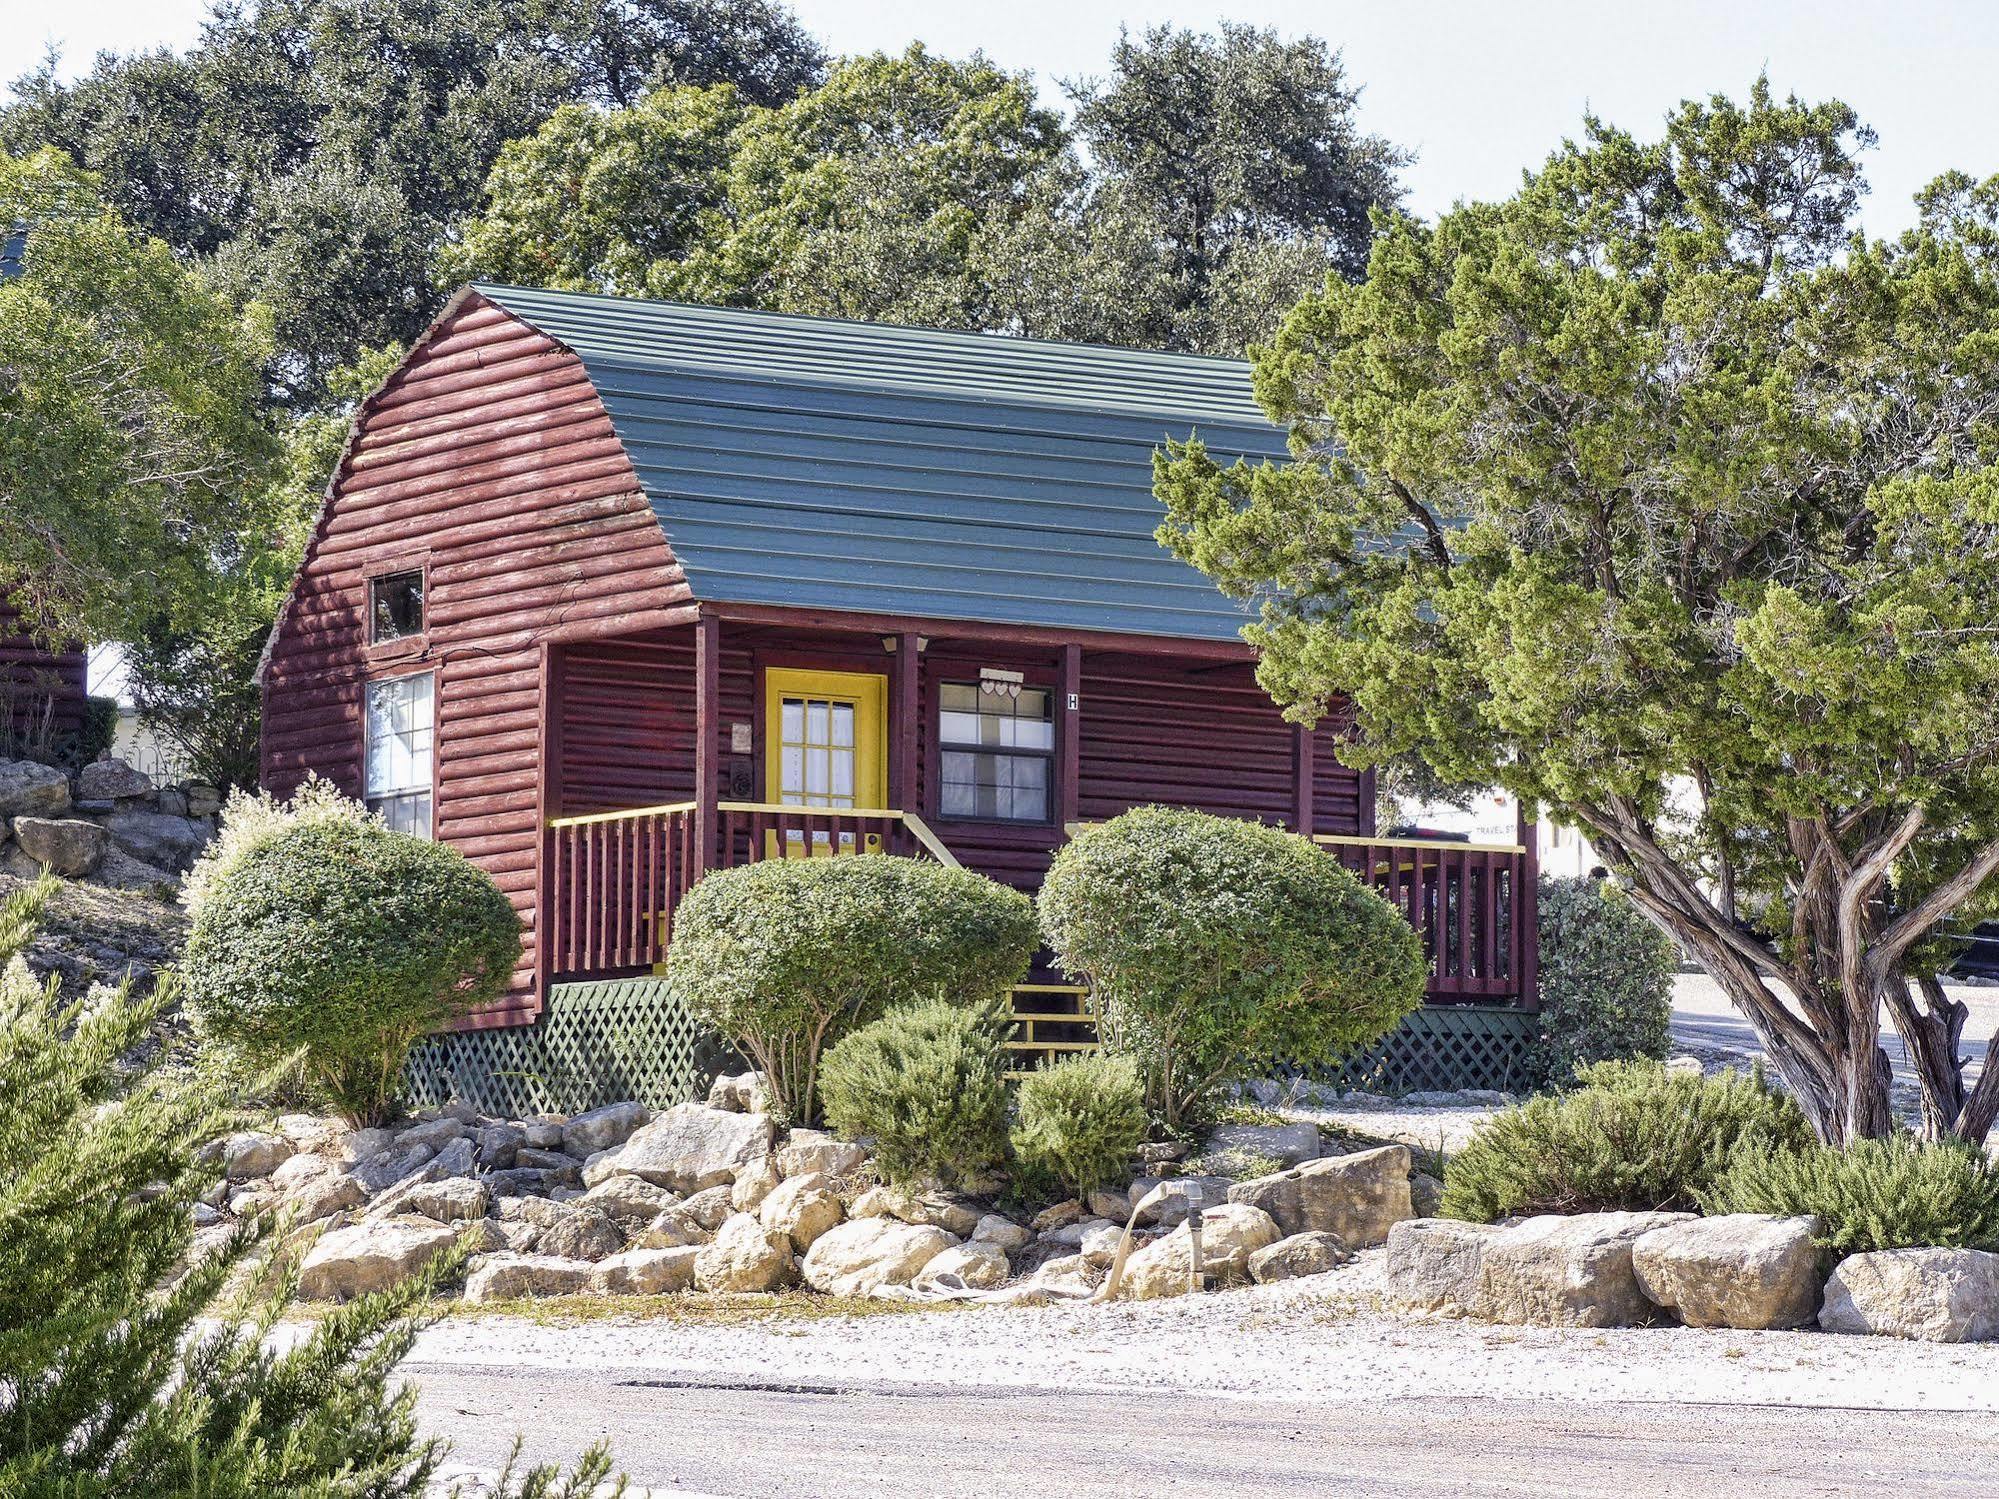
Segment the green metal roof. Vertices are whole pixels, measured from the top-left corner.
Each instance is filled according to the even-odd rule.
[[[1285,458],[1284,438],[1252,401],[1248,366],[1240,361],[479,284],[475,290],[577,353],[595,384],[698,599],[1213,639],[1233,638],[1247,616],[1207,579],[1167,554],[1152,538],[1163,512],[1151,491],[1151,454],[1165,440],[1198,432],[1218,457]]]

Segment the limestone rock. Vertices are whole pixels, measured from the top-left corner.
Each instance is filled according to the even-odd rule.
[[[918,1289],[940,1288],[960,1284],[971,1289],[989,1289],[1000,1285],[1007,1279],[1010,1268],[1006,1253],[988,1241],[974,1241],[947,1247],[931,1258],[911,1282]]]
[[[698,1247],[707,1243],[713,1235],[711,1230],[704,1229],[676,1208],[670,1208],[656,1217],[634,1241],[635,1248],[658,1249],[689,1247]]]
[[[1414,1215],[1419,1218],[1432,1218],[1438,1216],[1443,1196],[1443,1184],[1435,1177],[1420,1171],[1411,1173],[1410,1184],[1411,1205]]]
[[[1490,1225],[1427,1218],[1406,1220],[1392,1226],[1387,1242],[1384,1300],[1406,1310],[1452,1317],[1473,1316],[1478,1306],[1482,1257],[1486,1243],[1503,1230]]]
[[[1261,1156],[1274,1159],[1289,1167],[1322,1157],[1325,1153],[1318,1125],[1307,1121],[1273,1125],[1227,1124],[1216,1127],[1207,1138],[1204,1149],[1209,1154],[1231,1153],[1246,1156]]]
[[[466,1126],[457,1119],[447,1116],[408,1125],[397,1132],[396,1143],[403,1147],[425,1145],[436,1151],[467,1134]]]
[[[475,1258],[466,1280],[464,1299],[473,1303],[582,1293],[590,1288],[596,1267],[589,1263],[550,1255],[504,1251]]]
[[[1687,1214],[1613,1212],[1533,1217],[1503,1229],[1486,1243],[1480,1259],[1479,1315],[1491,1321],[1561,1326],[1606,1327],[1639,1325],[1653,1318],[1653,1307],[1638,1284],[1632,1261],[1632,1246],[1641,1234],[1691,1219]]]
[[[397,1142],[394,1131],[380,1127],[369,1127],[349,1131],[344,1138],[342,1159],[354,1163],[362,1162],[391,1148]]]
[[[1080,1250],[1089,1235],[1107,1228],[1122,1228],[1120,1224],[1104,1218],[1088,1217],[1060,1228],[1049,1231],[1040,1237],[1046,1242],[1062,1246],[1071,1250]]]
[[[448,1176],[460,1176],[472,1174],[476,1168],[476,1148],[469,1138],[461,1137],[446,1143],[428,1165],[432,1180]]]
[[[607,1105],[573,1116],[561,1128],[561,1150],[579,1158],[623,1144],[633,1133],[647,1122],[649,1111],[637,1102],[620,1102]]]
[[[594,1208],[616,1222],[649,1223],[680,1200],[671,1191],[632,1175],[614,1175],[594,1186],[576,1201],[578,1206]]]
[[[1000,1214],[988,1214],[980,1218],[972,1233],[972,1240],[992,1243],[1008,1255],[1025,1247],[1033,1237],[1032,1231]]]
[[[625,1247],[624,1235],[606,1215],[596,1208],[571,1207],[560,1220],[544,1228],[536,1248],[543,1254],[593,1262],[609,1257]]]
[[[0,819],[20,817],[56,817],[70,807],[70,789],[68,777],[59,769],[30,761],[0,760]]]
[[[515,1164],[517,1150],[525,1141],[524,1131],[510,1124],[500,1123],[478,1128],[472,1135],[478,1155],[478,1165],[489,1170],[503,1170],[512,1168]]]
[[[839,1139],[822,1131],[800,1128],[792,1130],[786,1142],[777,1152],[776,1163],[781,1174],[786,1178],[815,1172],[834,1178],[847,1175],[863,1166],[868,1158],[866,1150],[859,1145]]]
[[[718,1186],[691,1194],[679,1205],[678,1211],[684,1213],[693,1224],[712,1234],[733,1213],[732,1190],[729,1186]]]
[[[1087,1226],[1078,1247],[1085,1260],[1094,1267],[1108,1268],[1113,1261],[1124,1231],[1122,1224],[1101,1220]]]
[[[111,842],[134,859],[168,870],[184,871],[208,841],[211,830],[193,819],[146,811],[120,811],[109,814],[103,821]]]
[[[844,1222],[821,1235],[806,1254],[802,1266],[805,1283],[824,1293],[853,1296],[865,1295],[883,1285],[907,1285],[932,1258],[955,1242],[952,1235],[938,1227],[911,1225],[891,1217],[872,1217]]]
[[[1641,1289],[1652,1302],[1673,1312],[1688,1326],[1745,1329],[1797,1328],[1811,1322],[1819,1306],[1821,1279],[1814,1218],[1734,1214],[1695,1219],[1642,1234],[1632,1245],[1633,1268]]]
[[[1050,1259],[1034,1270],[1027,1283],[1033,1289],[1047,1295],[1077,1297],[1089,1295],[1102,1283],[1103,1273],[1078,1254]]]
[[[796,1279],[797,1267],[788,1238],[782,1233],[765,1228],[754,1215],[743,1213],[731,1216],[718,1228],[713,1239],[697,1252],[694,1267],[695,1283],[704,1290],[724,1292],[757,1292],[775,1289]]]
[[[876,1186],[859,1193],[848,1203],[846,1211],[849,1219],[859,1219],[875,1217],[893,1217],[892,1205],[897,1197],[890,1187]]]
[[[332,1163],[323,1156],[299,1151],[283,1161],[270,1173],[271,1184],[280,1191],[292,1193],[309,1183],[331,1174],[334,1169]]]
[[[1037,1213],[1031,1221],[1031,1227],[1036,1234],[1046,1233],[1078,1222],[1084,1215],[1084,1204],[1076,1199],[1067,1199],[1053,1204]]]
[[[405,1210],[449,1224],[456,1224],[484,1218],[490,1202],[490,1193],[485,1184],[470,1177],[458,1176],[431,1182],[416,1182],[401,1202]]]
[[[1335,1234],[1322,1232],[1306,1232],[1287,1237],[1252,1253],[1246,1264],[1252,1279],[1261,1284],[1319,1274],[1335,1269],[1352,1259],[1352,1255]]]
[[[1169,1189],[1164,1198],[1138,1213],[1138,1223],[1142,1226],[1174,1227],[1186,1221],[1191,1209],[1191,1190],[1198,1187],[1203,1210],[1228,1202],[1232,1179],[1217,1175],[1187,1175],[1167,1178],[1141,1176],[1132,1183],[1128,1193],[1132,1203],[1137,1204],[1154,1189],[1163,1184]]]
[[[260,1131],[242,1131],[229,1135],[222,1143],[222,1162],[225,1174],[229,1179],[239,1181],[270,1176],[294,1154],[293,1147],[282,1135]]]
[[[739,1171],[731,1188],[731,1207],[738,1212],[755,1212],[763,1201],[782,1179],[776,1162],[770,1157],[761,1157]]]
[[[718,1076],[711,1082],[706,1105],[711,1109],[760,1114],[768,1111],[769,1095],[764,1074],[752,1071],[732,1076]]]
[[[638,1130],[625,1143],[616,1162],[619,1170],[687,1194],[730,1183],[749,1163],[770,1153],[773,1130],[771,1118],[759,1113],[734,1113],[686,1102],[669,1109]]]
[[[35,862],[66,878],[81,878],[94,872],[102,861],[110,839],[106,830],[96,823],[82,819],[51,819],[22,816],[13,822],[13,834],[22,851]]]
[[[155,790],[152,778],[118,758],[107,758],[84,766],[77,776],[77,796],[83,801],[106,801],[146,797]]]
[[[1999,1254],[1969,1249],[1911,1248],[1851,1255],[1837,1266],[1827,1283],[1818,1325],[1827,1332],[1878,1334],[1934,1342],[1999,1341]]]
[[[628,1250],[599,1262],[592,1271],[589,1284],[591,1290],[605,1294],[647,1295],[676,1293],[687,1289],[693,1282],[698,1248],[689,1247]]]
[[[1410,1192],[1410,1155],[1406,1146],[1392,1145],[1348,1155],[1314,1160],[1280,1173],[1234,1184],[1227,1190],[1228,1201],[1263,1208],[1287,1236],[1307,1232],[1329,1232],[1354,1249],[1383,1244],[1393,1224],[1413,1216]]]
[[[816,1172],[786,1178],[762,1200],[758,1216],[765,1228],[784,1234],[796,1251],[803,1253],[821,1236],[842,1220],[844,1211],[838,1195],[831,1190],[824,1175]]]
[[[300,1225],[315,1223],[339,1213],[362,1206],[368,1200],[366,1191],[353,1177],[344,1173],[327,1173],[311,1179],[288,1193],[288,1208]]]
[[[418,1144],[406,1147],[399,1145],[380,1152],[357,1163],[349,1173],[370,1195],[382,1191],[418,1171],[434,1159],[436,1152],[426,1145]]]
[[[1218,1282],[1247,1279],[1249,1256],[1279,1240],[1278,1226],[1263,1209],[1243,1203],[1226,1203],[1202,1213],[1201,1271]],[[1131,1254],[1119,1294],[1124,1298],[1138,1300],[1175,1296],[1186,1293],[1190,1287],[1191,1233],[1185,1221],[1166,1236]]]
[[[454,1230],[428,1219],[411,1217],[371,1221],[329,1231],[315,1242],[300,1268],[299,1292],[310,1300],[343,1300],[377,1291],[418,1270],[455,1241]]]
[[[962,1238],[970,1235],[983,1215],[978,1207],[941,1193],[909,1193],[888,1189],[890,1194],[887,1200],[890,1213],[904,1222],[914,1225],[940,1228],[955,1237]]]

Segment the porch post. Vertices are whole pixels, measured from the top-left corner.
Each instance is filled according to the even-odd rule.
[[[555,962],[556,904],[562,897],[555,887],[553,819],[562,815],[562,647],[544,641],[539,648],[538,675],[539,713],[538,717],[536,875],[533,940],[533,986],[537,1008],[546,1001]]]
[[[704,612],[695,621],[695,786],[694,843],[690,880],[697,880],[718,860],[716,851],[719,754],[719,618]]]
[[[1072,643],[1062,646],[1059,677],[1056,725],[1057,747],[1056,764],[1058,823],[1064,831],[1078,819],[1079,795],[1081,668],[1082,652],[1080,645]]]
[[[1314,787],[1315,729],[1302,724],[1293,724],[1294,791],[1294,831],[1308,838],[1314,833]]]
[[[920,659],[919,636],[907,630],[895,636],[895,658],[892,675],[891,706],[892,719],[889,746],[889,792],[891,805],[898,810],[923,814],[920,799]]]
[[[1525,1010],[1538,1010],[1538,826],[1523,799],[1516,803],[1516,841],[1525,851],[1519,856],[1518,873],[1519,886],[1515,902],[1518,939],[1520,1003]]]

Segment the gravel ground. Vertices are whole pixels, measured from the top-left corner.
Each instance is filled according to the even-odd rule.
[[[660,1375],[809,1382],[912,1382],[956,1387],[1094,1391],[1179,1391],[1223,1398],[1308,1401],[1495,1396],[1563,1402],[1642,1402],[1999,1412],[1999,1345],[1942,1346],[1814,1333],[1748,1333],[1678,1328],[1587,1331],[1412,1320],[1384,1314],[1376,1297],[1384,1252],[1377,1249],[1330,1275],[1183,1300],[1101,1306],[977,1307],[864,1318],[772,1319],[728,1325],[455,1317],[426,1330],[410,1358],[419,1365],[637,1371]]]

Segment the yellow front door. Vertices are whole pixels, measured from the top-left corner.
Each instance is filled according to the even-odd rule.
[[[852,810],[880,809],[886,805],[886,732],[887,678],[879,674],[793,669],[768,669],[765,674],[765,798],[768,803]],[[815,831],[809,840],[802,833],[788,832],[783,839],[782,855],[794,858],[860,850],[852,832]]]

